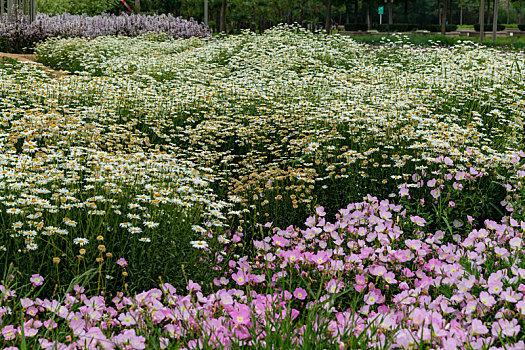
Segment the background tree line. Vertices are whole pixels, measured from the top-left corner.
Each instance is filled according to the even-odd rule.
[[[254,31],[262,31],[279,23],[298,23],[313,30],[337,24],[343,25],[347,23],[366,24],[370,28],[379,23],[378,6],[384,6],[383,23],[412,23],[421,25],[440,24],[444,21],[450,24],[479,24],[480,0],[208,0],[209,16],[209,26],[217,32],[223,31],[232,33],[248,28]],[[74,14],[86,13],[92,15],[108,12],[115,13],[128,11],[121,0],[88,0],[81,1],[59,0],[37,0],[37,11],[52,14],[67,12]],[[187,18],[192,17],[199,21],[204,21],[204,0],[124,0],[132,11],[146,13],[170,13]],[[498,1],[498,23],[523,23],[523,15],[522,0],[481,0],[484,4],[485,25],[492,23],[494,3]]]

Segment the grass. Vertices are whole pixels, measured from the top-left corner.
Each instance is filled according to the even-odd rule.
[[[465,42],[480,43],[480,37],[454,37],[438,35],[425,35],[411,34],[409,35],[403,35],[402,39],[404,42],[416,45],[431,46],[437,45],[440,46],[451,46],[456,44],[459,42]],[[525,45],[525,37],[517,36],[513,38],[507,37],[497,37],[495,43],[493,43],[490,35],[487,35],[484,39],[483,45],[494,47],[499,47],[507,49],[522,49]],[[385,40],[382,39],[389,37],[385,34],[383,35],[372,35],[354,36],[353,39],[359,42],[371,44],[378,44]],[[389,39],[392,41],[398,39]]]

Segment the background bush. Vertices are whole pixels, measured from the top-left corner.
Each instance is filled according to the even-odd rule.
[[[77,14],[97,15],[102,13],[106,13],[116,8],[120,2],[119,0],[99,0],[81,1],[59,0],[37,0],[37,8],[40,12],[53,15],[66,13]]]
[[[366,23],[357,23],[359,24],[352,23],[348,23],[346,24],[345,25],[345,30],[350,31],[365,31],[369,28],[368,27]]]
[[[36,44],[42,42],[51,37],[79,37],[92,38],[109,35],[117,35],[134,37],[150,32],[161,32],[172,38],[208,37],[210,32],[208,27],[193,20],[188,20],[170,15],[126,15],[106,15],[96,16],[63,14],[54,16],[38,14],[35,21],[29,24],[25,17],[20,18],[14,22],[8,22],[6,17],[2,17],[0,21],[0,51],[18,53],[32,52]]]
[[[485,24],[485,31],[492,31],[492,24]],[[497,31],[501,31],[505,30],[505,26],[503,25],[497,25]],[[475,30],[479,32],[480,30],[480,24],[475,24],[474,27]]]
[[[381,32],[386,32],[389,30],[392,32],[406,32],[416,30],[418,29],[418,25],[416,24],[398,23],[394,23],[396,24],[389,24],[391,25],[385,24],[381,24],[376,26],[376,29]]]
[[[428,25],[423,28],[431,32],[441,32],[441,25],[436,24],[434,25]],[[454,31],[458,28],[457,27],[456,25],[448,25],[447,24],[446,29],[447,32]]]

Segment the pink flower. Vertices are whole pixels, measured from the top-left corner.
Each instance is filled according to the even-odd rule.
[[[381,291],[377,289],[375,289],[366,294],[364,300],[366,304],[371,305],[377,304],[381,304],[383,303],[385,299],[383,295],[382,297]]]
[[[399,193],[400,197],[408,196],[409,194],[409,190],[407,186],[405,185],[407,184],[402,184],[404,185],[401,185]]]
[[[521,315],[525,316],[525,300],[523,300],[519,301],[516,305],[516,307],[519,311]]]
[[[187,289],[191,292],[195,291],[199,291],[201,290],[201,286],[197,283],[196,283],[189,279]]]
[[[238,304],[238,309],[234,309],[230,311],[229,310],[229,314],[232,318],[235,324],[244,325],[249,324],[251,320],[250,316],[251,312],[250,308],[246,305],[242,304]]]
[[[123,267],[128,265],[127,261],[123,258],[121,258],[117,260],[117,264],[122,267]]]
[[[523,241],[523,239],[519,237],[515,237],[509,240],[509,244],[512,249],[517,250],[521,248]]]
[[[518,293],[513,290],[512,287],[508,287],[502,294],[501,292],[501,298],[508,302],[513,303],[515,303],[521,300],[522,295]]]
[[[495,298],[487,292],[484,291],[480,293],[480,297],[479,298],[481,303],[488,307],[490,307],[496,304]]]
[[[313,261],[318,264],[323,264],[330,258],[326,252],[327,251],[318,251],[317,254],[313,255]]]
[[[34,304],[33,300],[32,300],[28,298],[22,298],[20,301],[23,308],[27,308],[33,305],[34,305]]]
[[[238,285],[244,285],[247,281],[247,277],[243,270],[238,269],[237,273],[232,274],[232,277]]]
[[[465,179],[465,172],[461,171],[458,171],[457,173],[456,171],[455,178],[457,181],[461,181],[461,180]]]
[[[277,235],[272,236],[273,245],[279,247],[285,247],[288,245],[289,241],[283,237],[276,234]]]
[[[421,227],[424,227],[426,222],[427,221],[423,218],[418,216],[410,216],[410,220],[415,224]]]
[[[293,294],[295,298],[299,299],[300,300],[304,300],[306,298],[307,294],[306,290],[303,289],[303,288],[297,287],[299,288],[296,288]]]
[[[338,282],[336,279],[332,279],[327,283],[326,287],[326,291],[331,294],[334,294],[339,292],[343,286],[343,284],[342,282]]]
[[[322,216],[321,217],[326,215],[325,210],[324,212],[324,207],[320,206],[319,205],[316,209],[316,212],[318,216]]]
[[[492,294],[497,294],[501,293],[503,287],[503,283],[501,281],[497,280],[490,280],[489,278],[488,287],[488,292]]]
[[[118,319],[121,323],[122,325],[127,326],[135,325],[136,323],[134,315],[133,317],[128,311],[127,313],[123,313],[119,315]]]
[[[44,278],[38,274],[33,274],[31,278],[30,277],[30,282],[32,282],[34,287],[41,286],[43,284],[44,280]]]
[[[443,349],[445,349],[456,350],[458,346],[458,340],[452,337],[443,340]]]
[[[492,334],[496,337],[506,336],[507,337],[513,337],[519,333],[521,327],[518,323],[518,319],[508,320],[504,319],[500,319],[492,324]]]
[[[10,325],[3,327],[1,332],[5,340],[11,340],[15,338],[18,332],[19,331],[12,326],[13,325]]]
[[[369,268],[369,270],[370,274],[376,276],[382,276],[387,273],[386,267],[378,265],[374,265]]]
[[[356,282],[354,285],[355,290],[358,292],[359,292],[363,291],[366,287],[366,277],[363,275],[356,275],[355,278]]]
[[[471,325],[471,331],[472,335],[483,335],[488,333],[488,328],[478,319],[473,319]]]
[[[166,349],[169,345],[169,338],[161,337],[159,337],[160,347],[160,349]]]
[[[392,271],[388,272],[383,276],[383,277],[385,281],[389,284],[393,284],[399,282],[395,279],[395,275],[394,272],[390,272]]]
[[[116,343],[123,348],[129,348],[134,349],[141,350],[146,348],[145,341],[146,339],[142,336],[137,336],[134,329],[127,329],[117,336],[113,338]]]

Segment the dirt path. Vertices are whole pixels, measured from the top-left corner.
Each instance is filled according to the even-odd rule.
[[[36,62],[36,58],[34,54],[18,54],[6,53],[0,52],[0,58],[5,57],[9,58],[16,59],[22,62],[30,62],[41,67],[47,72],[51,73],[54,76],[58,78],[66,75],[66,74],[60,71],[53,70],[52,68],[45,66],[40,63]]]

